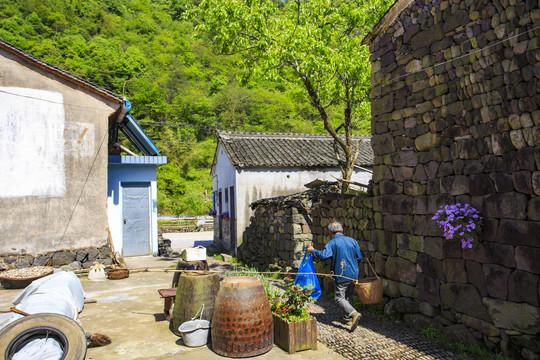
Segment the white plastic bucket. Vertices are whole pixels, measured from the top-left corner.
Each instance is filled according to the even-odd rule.
[[[178,329],[181,334],[184,344],[189,347],[199,347],[207,344],[210,326],[210,321],[206,320],[193,320],[182,323]]]
[[[202,346],[206,344],[208,340],[209,332],[211,325],[210,321],[202,319],[202,315],[204,311],[204,304],[202,304],[199,310],[195,316],[192,320],[182,323],[177,330],[180,332],[185,345],[189,347],[198,347]]]

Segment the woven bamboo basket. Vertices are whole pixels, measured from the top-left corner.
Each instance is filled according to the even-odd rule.
[[[0,272],[0,282],[5,289],[20,289],[24,288],[34,281],[38,279],[48,275],[53,274],[54,268],[50,266],[35,266],[35,267],[19,269],[13,269]],[[35,275],[29,276],[20,276],[25,272],[31,269]]]
[[[355,283],[355,291],[358,297],[362,303],[367,305],[379,303],[382,299],[383,290],[382,285],[382,281],[377,277],[371,277],[358,280]]]
[[[383,293],[383,288],[381,279],[377,275],[370,263],[368,258],[366,256],[366,259],[373,272],[376,276],[357,280],[355,282],[355,291],[358,297],[362,303],[367,305],[379,303],[382,299]]]
[[[121,268],[115,268],[117,269],[112,269],[107,271],[107,275],[108,279],[115,280],[119,279],[123,279],[129,277],[129,269]]]

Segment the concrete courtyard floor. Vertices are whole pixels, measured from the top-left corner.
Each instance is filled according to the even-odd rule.
[[[86,294],[86,299],[96,300],[96,303],[86,303],[79,317],[83,328],[86,332],[106,334],[112,339],[112,343],[106,346],[88,349],[86,359],[90,360],[185,359],[195,359],[210,360],[227,358],[218,355],[211,350],[211,345],[195,348],[186,347],[180,338],[169,329],[169,321],[165,320],[163,309],[164,302],[158,293],[158,289],[170,288],[174,272],[157,271],[160,269],[175,269],[178,259],[147,256],[124,258],[131,271],[129,278],[118,280],[89,281],[86,273],[78,276]],[[300,352],[290,355],[275,345],[269,352],[252,358],[269,360],[288,359],[327,359],[334,360],[344,358],[320,343],[318,349]],[[199,245],[208,240],[209,233],[179,237],[173,233],[173,249],[178,250],[184,247]],[[13,300],[22,290],[18,289],[4,289],[0,287],[0,310],[9,310]],[[211,268],[228,265],[209,257],[208,261]]]
[[[198,348],[191,348],[184,346],[183,341],[170,330],[170,322],[165,319],[163,312],[164,300],[158,295],[158,289],[170,288],[174,272],[165,272],[164,269],[175,269],[179,257],[166,258],[162,257],[144,256],[124,258],[131,272],[128,278],[119,280],[90,281],[86,274],[78,275],[88,299],[97,301],[85,304],[80,319],[83,329],[88,332],[105,334],[112,338],[112,343],[106,346],[88,349],[86,359],[91,360],[185,359],[196,360],[226,359],[212,351],[211,344]],[[455,360],[459,357],[441,348],[437,342],[422,335],[407,327],[369,313],[365,313],[356,331],[352,333],[338,321],[341,315],[332,300],[323,296],[314,304],[310,305],[310,310],[318,323],[318,349],[299,352],[291,355],[275,345],[269,352],[255,357],[255,359],[278,360],[323,359],[328,360],[349,359],[354,360],[359,359],[382,360],[390,359],[431,360],[438,359]],[[180,250],[185,247],[201,245],[208,246],[213,233],[201,232],[202,233],[163,234],[164,238],[170,238],[174,250]],[[12,301],[21,290],[10,290],[0,289],[0,310],[9,310]],[[236,265],[219,261],[212,257],[207,258],[210,270],[233,270]]]

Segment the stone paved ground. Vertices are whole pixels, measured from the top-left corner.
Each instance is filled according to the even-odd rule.
[[[310,304],[310,312],[318,321],[318,340],[345,358],[353,360],[367,359],[374,360],[392,360],[396,359],[411,360],[452,360],[459,359],[456,355],[444,349],[435,341],[404,325],[365,311],[358,327],[353,334],[349,332],[349,326],[339,323],[342,316],[341,310],[335,305],[332,299],[321,296],[315,304]],[[232,271],[237,267],[230,263],[226,263],[208,258],[210,270],[221,271]],[[281,281],[270,281],[274,285],[282,285]]]
[[[353,333],[349,333],[349,326],[340,323],[342,314],[333,301],[322,296],[315,303],[310,305],[310,311],[317,320],[319,341],[346,358],[355,360],[362,359],[385,359],[412,359],[419,360],[442,359],[459,359],[456,355],[443,349],[436,341],[425,336],[410,328],[403,325],[370,313],[364,312],[357,329]]]

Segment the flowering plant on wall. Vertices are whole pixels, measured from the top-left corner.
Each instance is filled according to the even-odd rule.
[[[478,237],[481,232],[483,223],[482,218],[477,210],[469,204],[464,204],[458,203],[454,205],[446,205],[436,212],[436,214],[431,218],[437,223],[439,227],[443,229],[444,235],[447,239],[460,239],[462,248],[472,248],[478,240]]]
[[[215,210],[212,210],[207,213],[207,214],[211,216],[216,217],[217,213]]]
[[[224,220],[228,220],[229,219],[229,215],[228,211],[225,211],[220,214],[219,215],[220,218]]]

